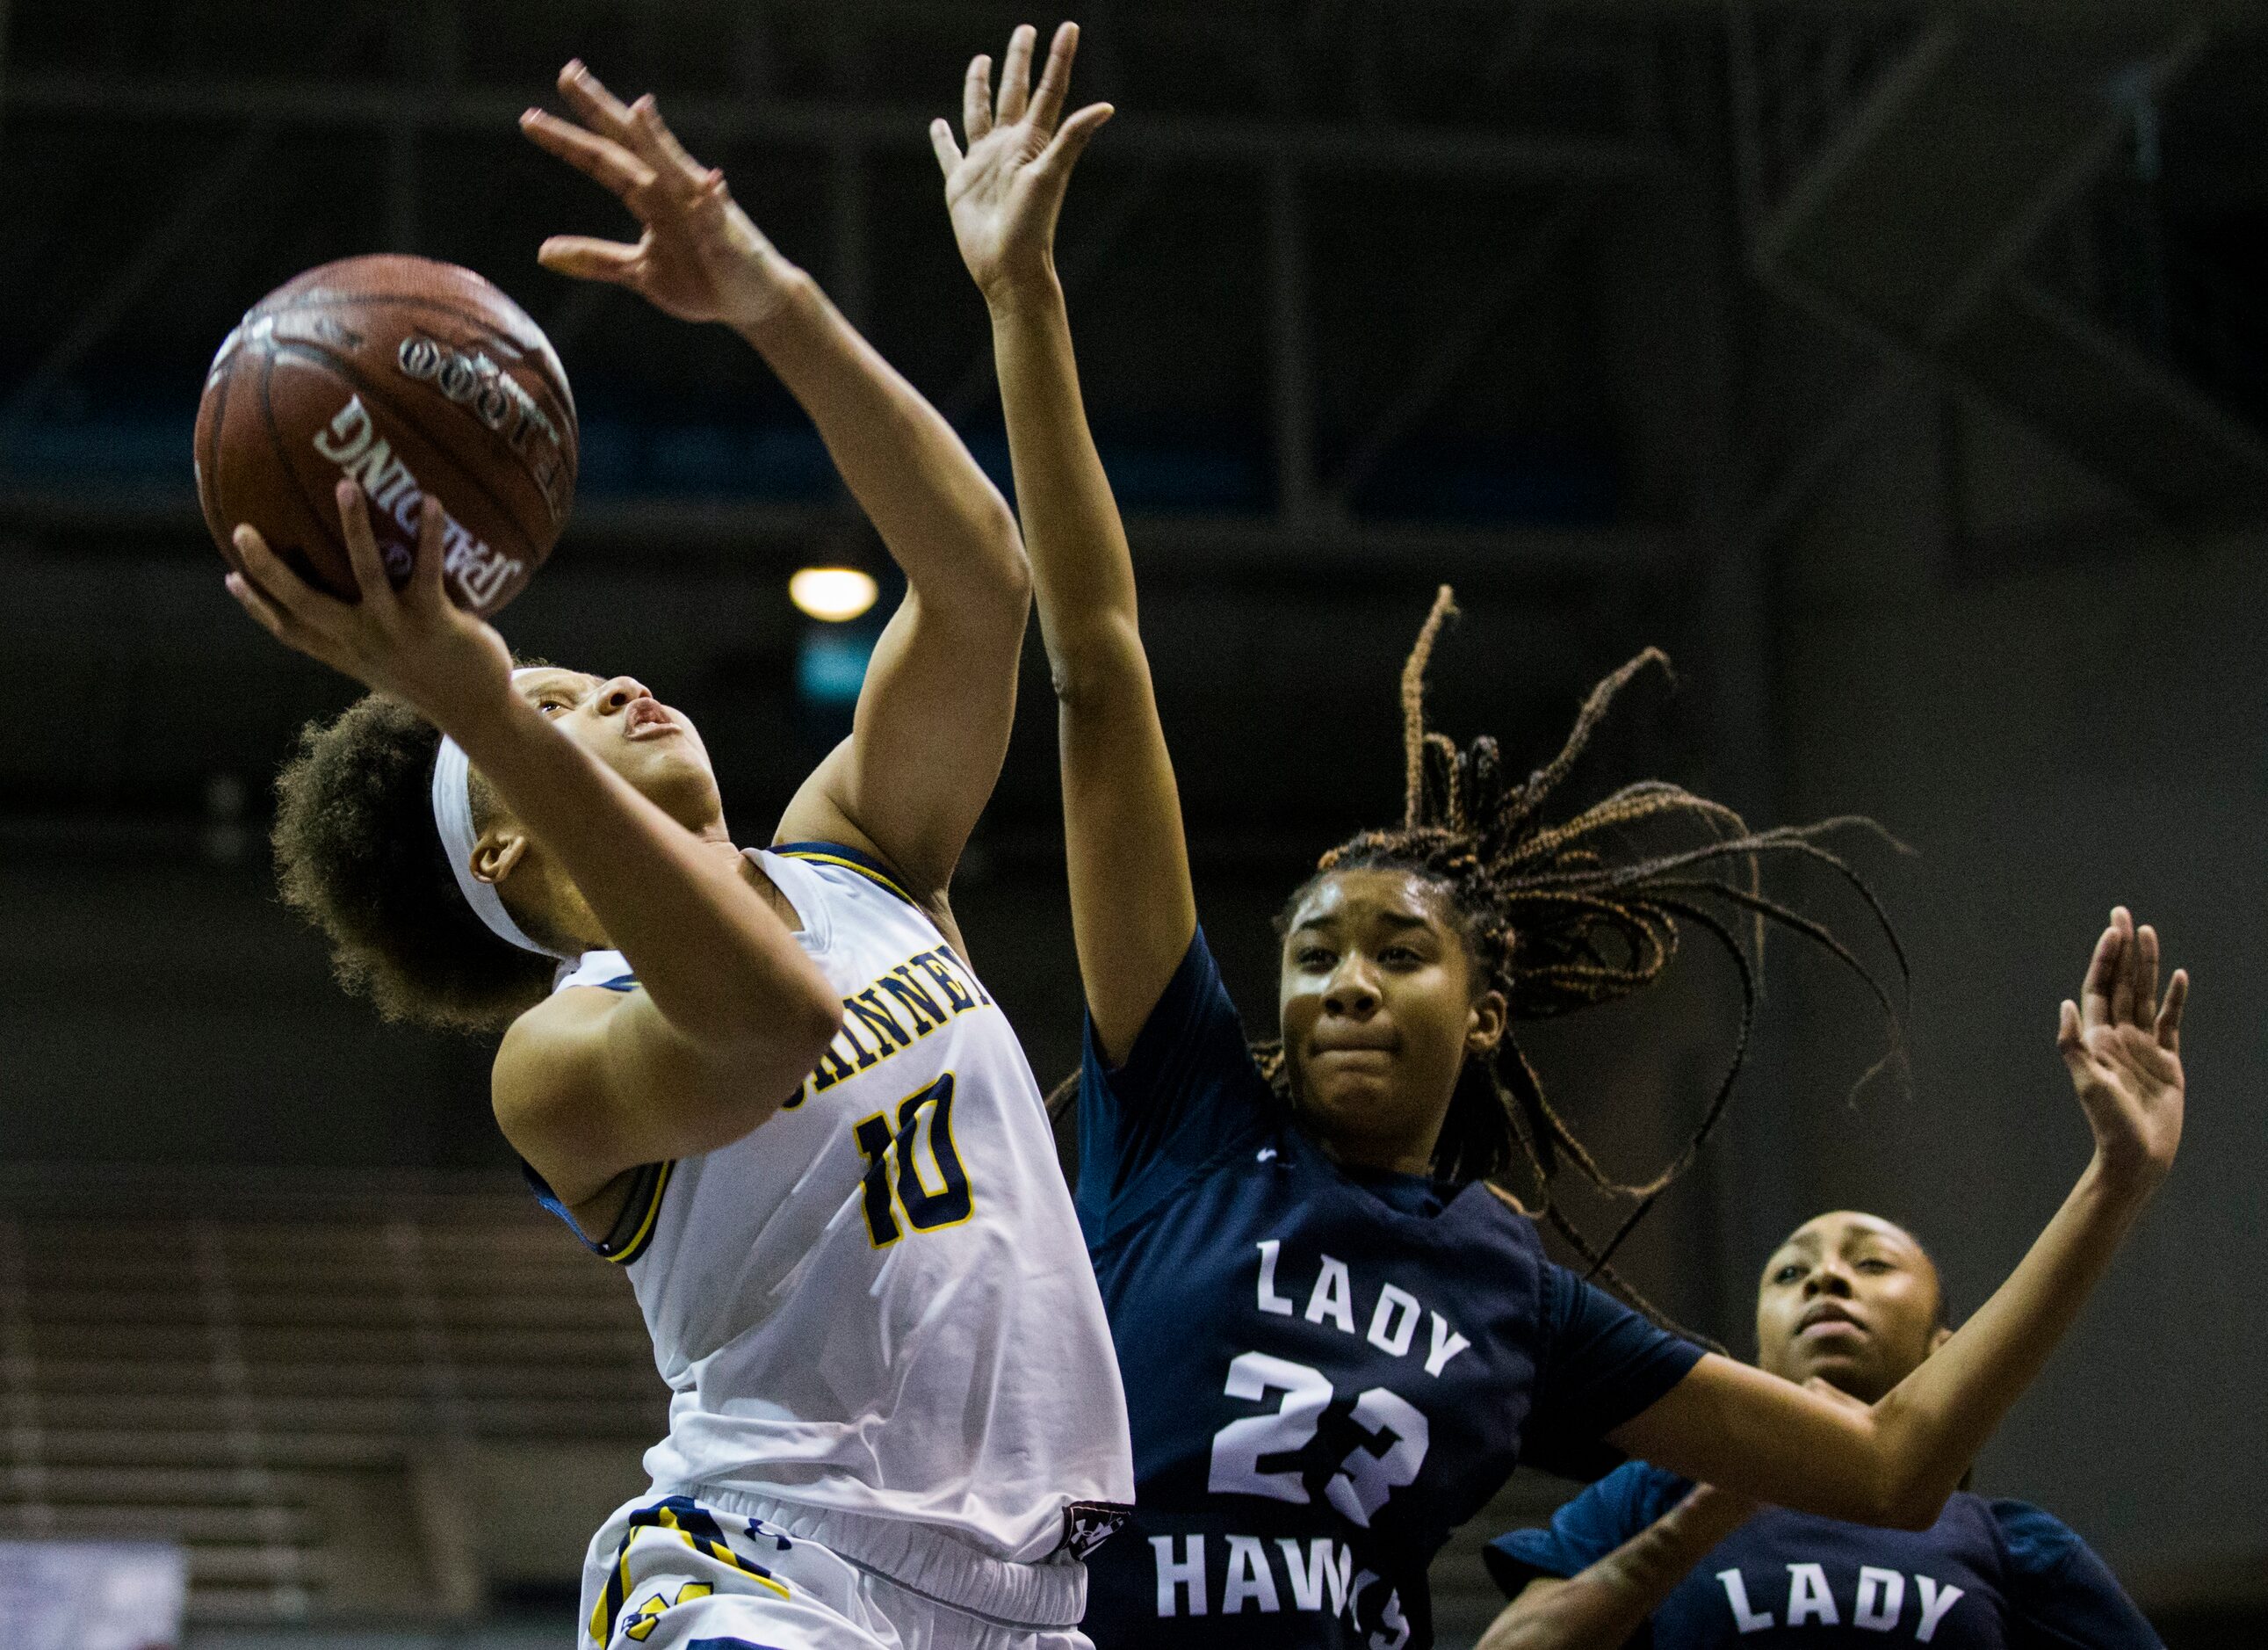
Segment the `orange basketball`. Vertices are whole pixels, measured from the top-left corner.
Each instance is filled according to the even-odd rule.
[[[355,479],[369,496],[374,536],[397,586],[410,569],[422,502],[429,494],[444,506],[447,587],[461,607],[492,615],[520,591],[555,545],[571,507],[578,466],[577,413],[564,371],[539,327],[502,291],[468,269],[416,257],[379,254],[331,262],[298,276],[259,302],[220,345],[205,382],[195,433],[195,460],[202,514],[225,557],[238,565],[231,534],[247,521],[308,582],[351,600],[356,589],[334,494],[341,477]]]

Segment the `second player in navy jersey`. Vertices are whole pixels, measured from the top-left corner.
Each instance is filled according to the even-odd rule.
[[[1929,1644],[1941,1650],[2158,1650],[2158,1637],[2104,1565],[2075,1534],[2038,1506],[1957,1491],[1926,1529],[1881,1529],[1749,1502],[1635,1462],[1577,1495],[1543,1528],[1501,1536],[1485,1553],[1491,1572],[1513,1601],[1483,1641],[1482,1650],[1575,1650],[1627,1643],[1644,1650],[1730,1650],[1731,1646]],[[1771,1256],[1760,1284],[1756,1310],[1759,1363],[1792,1381],[1818,1381],[1865,1403],[1880,1399],[1949,1338],[1938,1269],[1910,1232],[1872,1215],[1838,1211],[1804,1223]]]
[[[1131,1525],[1090,1562],[1089,1632],[1101,1646],[1145,1644],[1162,1621],[1178,1645],[1398,1646],[1431,1639],[1425,1567],[1449,1534],[1485,1503],[1521,1457],[1567,1476],[1589,1476],[1602,1465],[1602,1435],[1668,1391],[1702,1354],[1546,1259],[1532,1221],[1480,1182],[1459,1186],[1335,1163],[1273,1099],[1199,933],[1123,1065],[1114,1070],[1090,1037],[1081,1079],[1079,1210],[1116,1336],[1138,1451],[1138,1508]]]
[[[2106,1567],[2074,1533],[2036,1506],[1956,1492],[1933,1526],[1922,1532],[1875,1528],[1769,1507],[1746,1517],[1660,1595],[1627,1642],[1639,1650],[1727,1650],[1735,1646],[1877,1646],[1904,1643],[1932,1645],[1938,1650],[2157,1650],[2160,1640]],[[1491,1575],[1515,1595],[1539,1580],[1579,1578],[1685,1505],[1695,1486],[1659,1469],[1633,1462],[1563,1507],[1548,1528],[1501,1536],[1486,1552]],[[1513,1619],[1484,1640],[1483,1650],[1560,1650],[1603,1641],[1591,1635],[1559,1634]]]
[[[1617,690],[1655,656],[1642,656],[1594,691],[1560,755],[1521,784],[1487,739],[1460,748],[1425,724],[1424,663],[1451,607],[1444,591],[1403,680],[1405,797],[1403,821],[1334,849],[1283,908],[1277,1029],[1263,1053],[1244,1052],[1202,949],[1176,785],[1140,638],[1130,552],[1085,417],[1051,236],[1072,166],[1110,108],[1064,111],[1075,30],[1062,28],[1035,89],[1021,30],[997,101],[986,58],[970,64],[961,146],[943,121],[932,129],[962,259],[987,299],[1023,526],[1057,699],[1073,931],[1089,1013],[1093,1152],[1079,1195],[1130,1399],[1139,1528],[1096,1591],[1085,1626],[1104,1646],[1360,1644],[1367,1650],[1422,1650],[1429,1638],[1417,1578],[1433,1543],[1526,1449],[1542,1457],[1602,1442],[1685,1475],[1825,1515],[1926,1528],[2066,1327],[2172,1162],[2183,1118],[2179,973],[2159,1005],[2156,936],[2116,911],[2058,1038],[2096,1153],[2069,1199],[2003,1288],[1942,1350],[1868,1410],[1723,1358],[1676,1348],[1565,1289],[1484,1183],[1528,1165],[1546,1197],[1556,1163],[1596,1168],[1545,1101],[1511,1026],[1638,993],[1661,975],[1686,929],[1735,944],[1736,914],[1758,910],[1745,869],[1777,852],[1826,853],[1800,831],[1751,836],[1728,810],[1663,784],[1633,784],[1566,821],[1543,814]],[[1336,684],[1322,657],[1296,685],[1328,717]],[[1687,850],[1638,856],[1647,829],[1683,828]]]

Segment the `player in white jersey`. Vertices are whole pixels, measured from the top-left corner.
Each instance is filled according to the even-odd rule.
[[[630,286],[681,319],[726,320],[759,350],[807,409],[909,584],[875,649],[851,733],[796,793],[769,852],[734,846],[698,733],[631,678],[513,666],[501,637],[442,593],[440,512],[429,504],[409,582],[391,589],[352,484],[339,497],[362,596],[350,606],[300,584],[247,527],[230,590],[272,634],[376,690],[306,740],[279,783],[278,854],[285,895],[328,931],[341,975],[392,1016],[506,1030],[494,1065],[494,1109],[545,1200],[630,1275],[672,1395],[668,1436],[646,1456],[653,1486],[600,1529],[586,1565],[582,1644],[652,1650],[1078,1650],[1086,1551],[1132,1498],[1124,1406],[1108,1333],[1036,1087],[1006,1021],[970,969],[946,901],[946,883],[1005,756],[1029,582],[1012,517],[950,430],[772,247],[643,100],[627,108],[573,64],[560,83],[582,126],[530,111],[528,135],[618,191],[644,226],[635,247],[562,237],[543,248],[549,267]]]

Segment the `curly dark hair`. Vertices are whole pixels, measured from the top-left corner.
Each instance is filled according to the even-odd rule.
[[[371,693],[328,723],[311,722],[301,731],[298,751],[276,780],[278,808],[272,836],[281,898],[327,935],[337,978],[348,991],[371,998],[385,1018],[470,1032],[497,1029],[543,997],[554,966],[550,959],[519,950],[487,930],[459,890],[438,838],[431,806],[431,776],[441,735],[435,726],[400,700]],[[496,806],[475,775],[472,790],[475,823],[484,823]]]
[[[1631,997],[1659,978],[1677,952],[1683,922],[1712,937],[1733,961],[1742,1000],[1730,1063],[1686,1145],[1657,1175],[1635,1184],[1610,1178],[1547,1100],[1535,1068],[1509,1031],[1490,1054],[1466,1061],[1434,1150],[1434,1173],[1458,1184],[1484,1179],[1515,1206],[1529,1209],[1510,1181],[1521,1167],[1536,1209],[1602,1279],[1651,1313],[1609,1262],[1665,1190],[1689,1169],[1724,1114],[1749,1048],[1766,924],[1785,927],[1823,948],[1862,979],[1890,1024],[1891,1060],[1898,1057],[1898,1016],[1876,976],[1824,925],[1764,893],[1761,871],[1767,859],[1793,858],[1824,865],[1857,892],[1887,939],[1903,981],[1907,961],[1882,905],[1862,878],[1819,839],[1844,829],[1880,829],[1856,816],[1754,832],[1734,810],[1664,781],[1639,781],[1558,824],[1545,824],[1541,810],[1574,766],[1620,691],[1649,666],[1669,671],[1667,655],[1648,648],[1594,687],[1557,757],[1519,784],[1510,778],[1494,740],[1483,735],[1463,748],[1425,725],[1424,676],[1440,631],[1455,611],[1452,589],[1441,587],[1402,676],[1406,770],[1403,820],[1398,828],[1365,832],[1329,851],[1285,907],[1284,921],[1320,880],[1342,870],[1383,867],[1415,873],[1441,890],[1484,985],[1503,993],[1512,1020],[1547,1019]],[[1633,1204],[1604,1243],[1592,1241],[1557,1205],[1554,1182],[1566,1163],[1597,1190]],[[1629,827],[1697,827],[1704,840],[1679,851],[1640,856],[1629,851]],[[1261,1068],[1286,1104],[1292,1099],[1281,1041],[1255,1043]]]

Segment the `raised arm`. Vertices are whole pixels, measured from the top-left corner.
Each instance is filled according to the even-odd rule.
[[[2160,1005],[2158,936],[2119,907],[2096,945],[2079,1002],[2062,1004],[2058,1042],[2095,1141],[2093,1158],[2063,1204],[2007,1280],[1944,1345],[1871,1408],[1817,1394],[1719,1356],[1705,1357],[1676,1388],[1612,1434],[1616,1446],[1684,1476],[1808,1512],[1857,1521],[1925,1528],[2070,1325],[2172,1163],[2181,1135],[2184,1095],[2179,1043],[2188,976],[2176,970]]]
[[[943,120],[932,126],[955,233],[965,261],[989,304],[1016,488],[1059,713],[1061,761],[1074,933],[1090,1013],[1106,1054],[1123,1061],[1189,945],[1197,921],[1177,792],[1138,629],[1133,568],[1122,523],[1085,416],[1064,303],[1051,254],[1055,224],[1073,165],[1112,109],[1098,103],[1061,118],[1079,32],[1068,22],[1057,31],[1036,91],[1029,89],[1035,31],[1020,26],[1011,38],[996,101],[988,56],[972,61],[964,84],[964,154]]]
[[[922,898],[939,898],[997,779],[1012,722],[1018,659],[1029,606],[1029,578],[1013,517],[945,419],[863,339],[806,275],[784,257],[733,200],[721,173],[693,161],[663,122],[650,95],[625,107],[578,62],[562,70],[558,87],[583,126],[532,109],[521,117],[528,137],[612,189],[641,222],[636,245],[562,235],[544,243],[541,261],[559,273],[625,285],[678,319],[725,323],[757,350],[813,419],[843,478],[906,576],[909,591],[875,647],[850,739],[821,763],[792,803],[779,827],[783,839],[824,838],[870,849],[892,864]]]
[[[696,837],[555,726],[512,686],[510,653],[496,630],[449,602],[443,587],[442,509],[428,499],[410,579],[398,593],[387,582],[360,489],[342,481],[338,501],[360,597],[350,605],[300,582],[247,525],[233,535],[244,571],[228,575],[230,593],[278,640],[412,706],[462,745],[472,765],[559,864],[640,976],[637,992],[562,992],[520,1017],[499,1052],[494,1080],[497,1116],[508,1137],[572,1207],[632,1166],[713,1149],[755,1128],[799,1086],[836,1031],[842,1008],[828,982],[752,882],[731,843]]]
[[[1752,1504],[1703,1484],[1650,1526],[1571,1578],[1536,1577],[1506,1607],[1483,1637],[1477,1650],[1612,1650],[1626,1643],[1702,1558],[1739,1528],[1755,1510]]]

